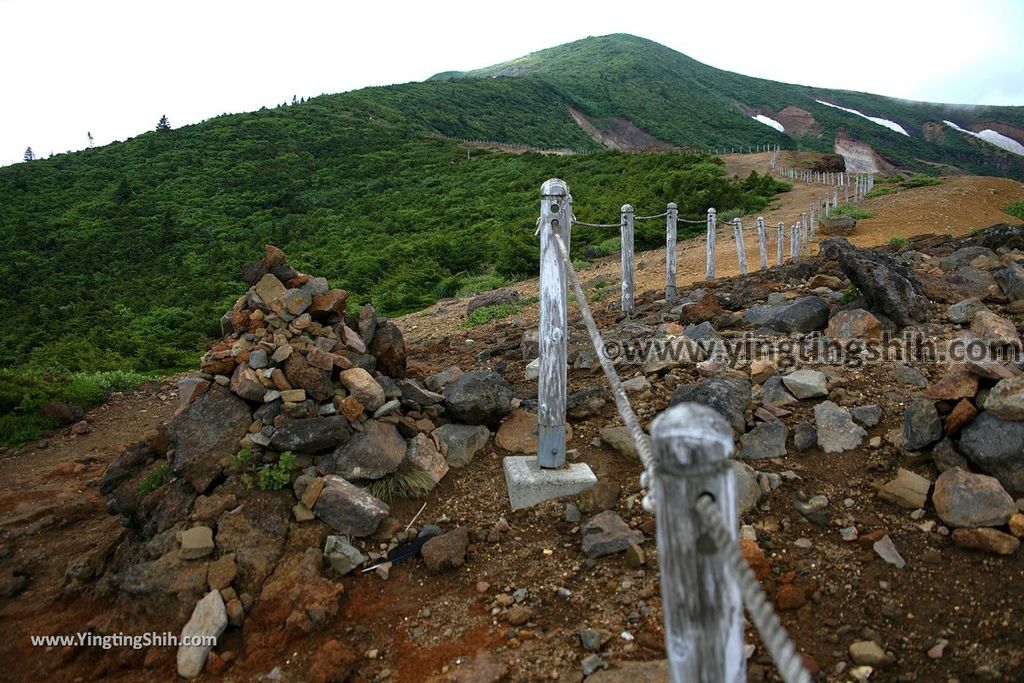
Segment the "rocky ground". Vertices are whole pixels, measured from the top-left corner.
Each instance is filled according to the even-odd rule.
[[[512,512],[506,494],[500,459],[532,448],[536,384],[526,373],[535,352],[530,313],[469,330],[433,324],[437,310],[389,324],[371,315],[345,320],[342,296],[315,279],[284,270],[283,255],[272,254],[246,274],[254,286],[223,322],[227,337],[205,357],[203,371],[120,397],[86,415],[88,424],[3,455],[0,531],[0,652],[11,680],[172,680],[179,674],[229,680],[333,681],[657,680],[664,653],[653,517],[640,508],[639,463],[623,431],[577,314],[571,315],[571,457],[591,465],[600,484],[579,496]],[[694,351],[691,361],[648,358],[618,365],[643,424],[676,401],[706,402],[722,412],[736,431],[743,548],[818,681],[1010,681],[1024,679],[1024,640],[1018,627],[1024,588],[1021,499],[1024,494],[1024,387],[1019,360],[946,363],[920,356],[879,364],[865,345],[888,332],[915,330],[923,335],[916,349],[941,351],[957,340],[991,352],[1017,347],[1024,316],[1024,229],[997,228],[969,237],[917,237],[904,247],[862,251],[841,240],[821,242],[821,254],[760,273],[682,289],[680,301],[669,305],[654,289],[641,295],[633,319],[620,319],[617,302],[590,272],[584,274],[599,326],[621,348],[665,343]],[[32,647],[31,634],[179,632],[219,633],[215,650]],[[385,481],[407,461],[429,476],[425,498],[381,501],[347,482]],[[748,333],[790,351],[772,360],[733,362],[723,350]],[[363,573],[379,554],[427,536],[419,557]],[[775,669],[750,628],[749,680],[777,680]],[[825,340],[845,342],[845,362],[810,360]],[[604,544],[583,541],[595,526],[607,532]],[[279,466],[282,451],[296,454],[289,467]],[[245,448],[251,459],[229,458]]]

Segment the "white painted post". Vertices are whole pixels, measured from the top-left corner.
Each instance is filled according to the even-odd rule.
[[[759,216],[756,221],[758,236],[758,241],[760,261],[760,268],[763,270],[768,268],[768,262],[765,227],[765,222],[764,218]]]
[[[799,247],[799,223],[794,223],[791,228],[790,245],[790,257],[795,259],[798,255]]]
[[[622,281],[621,286],[621,308],[624,314],[628,316],[632,315],[634,307],[634,222],[633,209],[630,204],[624,204],[621,208],[620,225],[621,256],[620,260]]]
[[[538,465],[547,468],[559,468],[565,464],[565,435],[568,355],[567,350],[568,335],[567,314],[568,306],[566,265],[561,257],[555,236],[561,236],[567,249],[569,248],[572,214],[572,200],[567,183],[552,177],[541,186],[540,279],[540,303],[538,405]]]
[[[848,184],[844,184],[844,203],[849,204],[850,200],[849,191],[849,186]]]
[[[816,227],[815,207],[813,203],[810,208],[809,226],[808,237],[809,240],[814,239]]]
[[[835,209],[838,205],[838,186],[834,186],[832,193],[832,208]]]
[[[782,265],[784,258],[784,221],[779,221],[777,228],[777,243],[776,247],[777,251],[777,265]]]
[[[827,218],[831,211],[830,200],[830,193],[826,192],[824,200],[824,207],[825,215]]]
[[[746,679],[746,664],[743,652],[743,608],[736,576],[726,560],[723,548],[714,545],[700,516],[692,507],[701,496],[710,495],[723,516],[732,543],[738,543],[738,519],[735,477],[729,459],[735,448],[731,428],[722,416],[709,407],[693,403],[683,403],[668,409],[655,419],[651,428],[653,451],[653,495],[657,521],[657,541],[666,651],[671,683],[743,683]]]
[[[667,205],[666,228],[666,300],[670,303],[674,302],[676,297],[676,278],[677,260],[676,249],[678,208],[675,203],[671,202]]]
[[[740,218],[736,217],[733,221],[734,229],[734,239],[737,251],[739,268],[740,274],[747,274],[747,266],[745,250],[742,231],[742,224]]]
[[[800,222],[801,229],[800,238],[800,244],[802,249],[806,250],[808,246],[807,244],[808,234],[808,221],[807,212],[802,212]]]
[[[713,280],[715,276],[715,245],[717,229],[717,221],[716,210],[709,207],[707,217],[706,250],[706,280]]]

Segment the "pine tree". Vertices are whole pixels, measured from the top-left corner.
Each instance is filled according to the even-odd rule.
[[[35,159],[35,154],[30,145],[26,150],[24,154],[24,161],[31,161]]]
[[[157,125],[156,130],[159,131],[167,131],[171,130],[171,126],[168,119],[166,115],[162,115]]]

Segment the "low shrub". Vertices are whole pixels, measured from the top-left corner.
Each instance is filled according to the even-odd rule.
[[[847,216],[856,219],[864,219],[876,216],[875,211],[851,204],[842,204],[832,210],[828,217],[836,217]]]

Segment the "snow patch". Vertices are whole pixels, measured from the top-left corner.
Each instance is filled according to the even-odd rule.
[[[943,123],[958,131],[983,140],[993,145],[1015,154],[1024,156],[1024,145],[994,130],[989,129],[985,129],[980,132],[976,132],[965,129],[948,120],[944,120]]]
[[[760,114],[750,117],[756,120],[775,129],[780,132],[785,132],[784,126],[779,122],[767,116]]]
[[[878,117],[868,116],[857,110],[840,106],[819,100],[815,100],[817,103],[857,115],[879,125],[909,137],[909,133],[899,124],[890,120]]]

